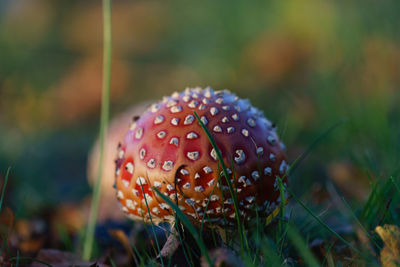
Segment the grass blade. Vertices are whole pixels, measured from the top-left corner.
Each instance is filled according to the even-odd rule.
[[[103,0],[103,39],[104,43],[103,48],[103,65],[102,100],[101,107],[100,130],[100,156],[97,177],[94,189],[88,223],[83,248],[83,259],[88,261],[91,257],[94,239],[95,227],[97,219],[98,207],[100,198],[102,173],[104,157],[104,149],[108,126],[109,114],[110,91],[111,77],[111,49],[112,45],[111,24],[111,0]]]
[[[307,266],[317,267],[320,266],[320,265],[317,260],[308,247],[307,244],[296,229],[291,224],[287,224],[287,233],[289,238],[300,254],[303,258]]]
[[[0,199],[0,211],[1,213],[3,201],[5,193],[6,186],[8,181],[9,174],[11,169],[11,167],[7,167],[9,168],[7,169],[3,185],[2,190],[1,196]]]

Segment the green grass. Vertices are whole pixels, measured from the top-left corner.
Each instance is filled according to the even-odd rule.
[[[103,0],[103,77],[102,98],[101,107],[100,130],[99,136],[100,140],[99,167],[98,166],[97,178],[94,187],[92,201],[86,233],[85,240],[83,246],[83,259],[88,260],[91,258],[94,239],[95,228],[97,219],[101,190],[101,182],[103,170],[104,154],[104,150],[107,133],[109,117],[109,112],[111,77],[111,57],[112,53],[111,10],[111,0]]]

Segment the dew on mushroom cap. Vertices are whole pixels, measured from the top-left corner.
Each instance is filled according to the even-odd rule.
[[[259,216],[268,216],[280,200],[279,192],[276,188],[276,176],[282,177],[288,167],[281,142],[271,124],[258,109],[251,106],[248,100],[241,99],[226,90],[216,91],[210,89],[190,88],[180,93],[176,92],[153,105],[131,125],[130,129],[118,150],[116,164],[116,182],[117,196],[127,216],[133,219],[148,221],[151,215],[154,223],[171,222],[176,218],[170,206],[156,193],[155,188],[175,202],[179,203],[179,207],[196,224],[203,213],[209,216],[205,224],[234,225],[235,210],[233,200],[226,180],[216,153],[204,131],[196,120],[193,111],[197,112],[201,121],[212,135],[216,142],[225,164],[235,193],[239,203],[239,214],[249,221],[255,209],[260,211]],[[287,177],[283,181],[287,185]]]

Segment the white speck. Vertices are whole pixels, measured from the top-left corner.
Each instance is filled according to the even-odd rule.
[[[181,169],[180,172],[182,175],[189,175],[189,172],[185,169]]]
[[[248,196],[250,197],[246,197],[245,200],[250,203],[252,203],[255,199],[255,197],[253,196]]]
[[[234,158],[235,162],[238,164],[243,163],[245,161],[246,157],[244,151],[241,149],[239,149],[235,151],[236,155]]]
[[[146,200],[148,203],[152,201],[154,199],[151,197],[152,196],[147,193],[143,194],[145,195]],[[146,203],[143,198],[142,201],[145,205]]]
[[[162,139],[166,136],[166,132],[165,131],[161,131],[157,133],[157,137],[160,139]]]
[[[233,204],[233,202],[232,198],[229,198],[225,200],[224,203],[225,204],[229,204],[227,205],[232,204]]]
[[[238,121],[239,119],[239,117],[237,113],[235,113],[231,116],[234,121]]]
[[[188,205],[193,206],[195,205],[195,203],[194,199],[185,199],[185,201]]]
[[[164,116],[160,115],[158,115],[154,120],[154,124],[156,124],[156,125],[161,123],[165,120]]]
[[[119,167],[116,171],[115,175],[118,177],[120,175],[120,171]]]
[[[173,166],[173,162],[171,161],[165,161],[162,167],[163,170],[168,171],[172,170]]]
[[[275,145],[276,141],[276,140],[273,136],[269,136],[268,135],[267,140],[270,145]]]
[[[139,128],[136,130],[135,137],[136,139],[140,139],[142,137],[143,133],[143,128]]]
[[[172,191],[174,188],[175,187],[170,184],[167,184],[167,189],[168,191]]]
[[[203,116],[200,118],[204,125],[207,125],[208,121],[206,117],[204,116]]]
[[[238,180],[239,183],[245,183],[246,177],[244,176],[240,176]]]
[[[176,100],[169,100],[166,105],[167,108],[177,105],[178,101]]]
[[[269,157],[272,162],[275,162],[276,158],[275,154],[271,153]]]
[[[122,180],[122,183],[124,187],[129,187],[130,183],[130,182],[126,180]]]
[[[160,109],[160,106],[157,104],[153,104],[151,107],[151,112],[155,113],[156,112]]]
[[[212,171],[211,167],[207,166],[203,167],[204,172],[207,174],[212,172]]]
[[[204,90],[204,92],[205,90],[204,95],[206,98],[210,98],[212,96],[213,90],[209,87],[208,87]]]
[[[178,113],[182,111],[182,107],[180,106],[175,106],[171,107],[170,111],[173,113]]]
[[[122,208],[123,212],[128,213],[129,211],[124,205]]]
[[[133,174],[134,168],[134,167],[133,163],[129,162],[128,162],[125,167],[126,170],[131,174]]]
[[[159,206],[163,209],[169,209],[170,207],[168,204],[164,203],[160,203]]]
[[[178,126],[180,119],[178,118],[172,118],[171,120],[171,124],[175,126]]]
[[[194,100],[192,100],[188,105],[189,108],[196,108],[198,104],[198,101]]]
[[[216,107],[211,107],[210,110],[211,115],[214,116],[217,114],[218,114],[219,111],[218,110]]]
[[[197,93],[192,93],[192,97],[196,99],[199,97]]]
[[[194,132],[189,132],[186,136],[187,139],[194,139],[198,138],[198,135]]]
[[[241,112],[242,110],[241,106],[237,105],[234,107],[238,112]]]
[[[246,129],[242,129],[242,135],[246,137],[250,136],[249,135],[249,131]]]
[[[117,198],[122,199],[124,198],[124,195],[122,191],[118,190],[117,194]]]
[[[203,104],[209,104],[210,102],[207,98],[203,98],[203,101],[202,99]]]
[[[281,175],[285,173],[287,170],[288,169],[288,165],[287,165],[285,160],[282,160],[281,164],[279,168],[279,171]]]
[[[146,150],[143,148],[142,148],[139,153],[140,159],[142,159],[143,160],[146,154]]]
[[[253,171],[251,174],[252,178],[255,180],[259,179],[260,177],[260,175],[258,171]]]
[[[222,118],[221,121],[222,123],[226,123],[230,121],[229,120],[226,116]]]
[[[176,90],[172,95],[172,98],[179,98],[179,94]]]
[[[199,179],[200,178],[200,174],[196,172],[194,177],[195,179]]]
[[[188,95],[184,95],[182,98],[185,103],[186,103],[190,100],[190,96]]]
[[[193,152],[187,152],[187,156],[189,159],[194,161],[198,159],[199,157],[199,152],[195,151]]]
[[[263,147],[258,147],[256,151],[257,155],[261,156],[262,154],[263,156],[264,149],[263,151]]]
[[[211,187],[214,183],[214,179],[213,179],[211,180],[207,183],[208,186]]]
[[[154,184],[154,187],[159,188],[161,188],[161,183],[157,181],[156,181],[152,184]]]
[[[130,130],[134,130],[136,127],[137,123],[135,122],[133,122],[130,126]]]
[[[147,183],[145,178],[140,176],[139,176],[136,181],[136,184],[141,185],[145,185]]]
[[[233,127],[228,127],[227,129],[227,133],[233,133],[235,130],[235,128]]]
[[[202,104],[200,104],[198,108],[199,110],[203,110],[206,109],[207,106]]]
[[[136,196],[139,196],[139,191],[136,189],[132,189],[132,193]]]
[[[188,182],[186,183],[182,186],[184,189],[189,189],[190,187],[190,183]]]
[[[266,167],[264,170],[264,175],[271,175],[272,173],[272,169],[270,167]]]
[[[222,109],[225,111],[229,111],[230,109],[231,108],[227,105],[223,106],[222,105]]]
[[[222,128],[218,125],[216,125],[213,129],[214,132],[222,132]]]
[[[194,120],[194,116],[192,115],[188,115],[185,117],[184,124],[184,125],[188,125],[192,124]]]
[[[210,153],[210,156],[215,160],[217,160],[217,154],[214,148],[213,148]]]
[[[195,192],[203,192],[204,190],[205,189],[201,186],[195,186]]]
[[[155,168],[155,160],[156,159],[152,158],[147,162],[147,166],[150,168]]]
[[[206,214],[214,214],[214,212],[215,214],[214,209],[210,209],[206,211]]]
[[[214,101],[218,104],[222,104],[224,102],[223,98],[218,98]]]
[[[152,212],[158,215],[159,213],[160,215],[160,211],[157,207],[153,207],[152,210]]]
[[[286,147],[284,143],[282,142],[280,142],[280,148],[284,151],[286,151]]]
[[[131,199],[127,199],[126,202],[126,206],[130,209],[134,210],[135,208],[135,207],[132,200]]]
[[[250,118],[247,120],[247,124],[251,127],[255,127],[256,125],[256,123],[254,119]]]
[[[171,137],[169,144],[172,144],[178,147],[179,143],[179,139],[177,137],[173,137],[172,139]]]

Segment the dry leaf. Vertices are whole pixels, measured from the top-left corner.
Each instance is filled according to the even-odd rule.
[[[400,228],[395,225],[385,225],[382,227],[378,226],[374,229],[383,241],[385,245],[380,254],[380,259],[383,267],[395,267],[400,265]]]

